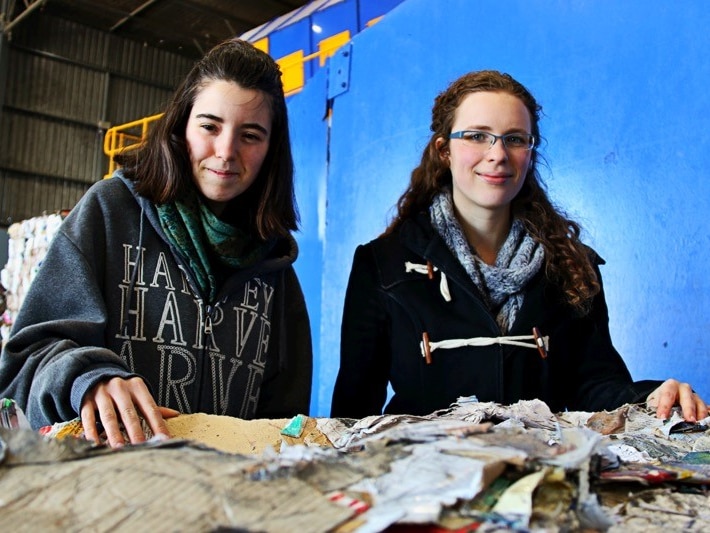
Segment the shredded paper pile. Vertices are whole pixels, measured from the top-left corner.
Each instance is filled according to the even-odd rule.
[[[613,412],[593,413],[573,412],[553,414],[542,401],[525,401],[509,406],[462,399],[450,408],[425,417],[379,416],[358,420],[297,417],[283,425],[280,448],[267,447],[259,454],[228,453],[187,439],[156,440],[115,450],[72,437],[58,438],[62,428],[41,434],[22,427],[9,403],[5,403],[0,436],[0,527],[17,531],[243,531],[278,532],[481,531],[710,531],[710,434],[707,419],[695,424],[684,423],[677,413],[669,420],[658,420],[648,410],[629,404]]]

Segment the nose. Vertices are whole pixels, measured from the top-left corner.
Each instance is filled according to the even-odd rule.
[[[495,137],[492,143],[486,152],[487,157],[490,159],[501,159],[505,160],[509,157],[503,139],[500,137]]]
[[[228,133],[224,132],[219,135],[215,141],[214,148],[215,156],[220,159],[227,161],[234,159],[238,149],[235,137]]]

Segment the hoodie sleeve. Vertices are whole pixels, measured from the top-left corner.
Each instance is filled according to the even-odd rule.
[[[284,271],[280,285],[282,289],[279,293],[279,310],[276,316],[275,328],[278,341],[279,371],[262,385],[256,418],[281,418],[290,417],[300,414],[309,415],[312,384],[312,345],[308,312],[302,290],[293,267],[289,267]]]
[[[120,357],[105,347],[106,310],[101,282],[105,259],[103,225],[105,220],[95,194],[88,193],[65,220],[53,242],[29,289],[0,358],[0,395],[15,400],[25,412],[33,428],[73,419],[78,415],[83,397],[90,388],[100,381],[110,377],[132,375]]]

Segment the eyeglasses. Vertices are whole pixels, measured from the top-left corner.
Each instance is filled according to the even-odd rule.
[[[512,150],[531,150],[535,144],[535,138],[533,135],[524,133],[512,133],[501,135],[497,135],[489,132],[477,130],[461,130],[463,131],[452,132],[449,136],[450,139],[462,139],[474,146],[479,147],[484,151],[486,151],[495,145],[498,139],[501,139],[505,148]]]

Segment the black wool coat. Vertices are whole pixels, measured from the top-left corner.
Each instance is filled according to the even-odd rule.
[[[425,216],[405,221],[394,233],[359,246],[355,252],[346,294],[341,334],[341,362],[333,394],[331,416],[359,418],[382,413],[388,397],[388,383],[393,388],[391,399],[384,409],[384,413],[424,415],[449,406],[460,397],[476,396],[479,401],[509,404],[528,399],[542,399],[555,412],[570,410],[595,411],[613,409],[625,403],[641,402],[662,382],[656,381],[633,382],[627,367],[612,343],[608,326],[608,313],[603,290],[595,297],[590,312],[582,317],[564,302],[560,289],[539,272],[526,286],[523,304],[507,336],[531,335],[534,327],[549,340],[546,359],[536,349],[499,344],[442,349],[432,352],[429,365],[422,354],[421,344],[425,331],[430,341],[479,337],[500,337],[502,332],[470,277]],[[405,262],[425,265],[429,261],[435,269],[432,280],[424,273],[406,271]],[[443,297],[440,284],[442,272],[446,277],[451,297],[449,302]],[[594,253],[596,272],[601,280],[598,266],[604,262]]]

